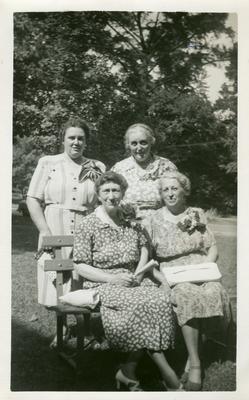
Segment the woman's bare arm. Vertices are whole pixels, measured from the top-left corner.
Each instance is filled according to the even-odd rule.
[[[209,249],[205,259],[205,262],[216,262],[218,258],[218,252],[217,245],[215,244],[213,244]]]
[[[144,245],[141,249],[140,259],[138,264],[136,270],[140,269],[142,267],[148,262],[149,254],[148,248],[145,246]],[[136,275],[136,280],[140,283],[142,280],[144,274],[143,272]]]
[[[39,231],[41,235],[45,236],[46,235],[51,235],[51,232],[49,228],[45,219],[44,213],[40,202],[38,199],[33,197],[27,196],[27,206],[30,213],[31,218]]]
[[[111,274],[87,264],[83,263],[78,263],[80,264],[74,264],[76,272],[81,276],[86,279],[94,282],[105,283],[110,283],[119,285],[124,286],[131,286],[133,282],[133,278],[131,274],[125,272],[121,272],[116,274]]]

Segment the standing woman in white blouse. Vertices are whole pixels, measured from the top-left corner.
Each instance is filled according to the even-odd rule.
[[[78,118],[71,117],[64,126],[62,132],[62,141],[64,148],[64,152],[60,154],[45,156],[40,159],[31,180],[27,195],[27,205],[32,219],[39,231],[39,237],[38,250],[40,249],[42,236],[49,235],[68,235],[73,234],[76,228],[83,217],[92,212],[95,207],[97,199],[94,188],[94,182],[105,170],[105,166],[102,162],[89,159],[83,156],[84,149],[86,148],[86,139],[89,132],[89,128],[86,122]],[[54,283],[55,276],[53,272],[43,272],[44,259],[49,255],[43,254],[38,261],[38,302],[46,306],[51,306],[56,305],[56,291]],[[64,286],[64,293],[70,291],[71,287],[71,277],[69,276],[65,279]],[[67,248],[67,255],[69,255],[71,250]]]

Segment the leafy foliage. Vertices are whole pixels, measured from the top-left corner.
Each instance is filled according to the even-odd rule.
[[[23,137],[17,136],[15,142],[13,150],[13,167],[12,171],[13,177],[13,187],[17,189],[22,191],[23,195],[27,189],[36,165],[37,161],[39,157],[46,154],[50,154],[54,153],[53,147],[56,147],[57,138],[53,135],[54,136],[45,136],[41,137],[31,136],[25,136]]]
[[[150,124],[155,130],[158,140],[154,151],[168,157],[190,176],[196,193],[194,199],[200,206],[224,208],[224,193],[213,195],[213,188],[224,190],[220,184],[231,172],[232,164],[231,154],[227,149],[228,141],[222,139],[226,132],[223,122],[214,116],[212,107],[205,96],[205,87],[202,83],[205,65],[231,59],[231,54],[214,40],[221,34],[232,36],[232,31],[225,26],[227,15],[222,13],[115,12],[16,13],[14,17],[15,52],[14,57],[14,139],[15,149],[21,145],[21,138],[25,138],[26,150],[34,145],[34,159],[42,151],[52,153],[60,150],[59,136],[62,123],[71,115],[79,115],[88,121],[92,127],[86,155],[103,160],[109,167],[124,157],[123,134],[130,124],[141,121]],[[236,126],[230,134],[230,140],[234,140]],[[234,194],[234,187],[230,185],[229,190]],[[217,155],[218,150],[223,156],[222,160]],[[42,145],[42,137],[47,138]],[[51,137],[51,147],[47,141]]]
[[[225,173],[224,178],[224,184],[226,184],[223,191],[227,194],[224,202],[227,208],[233,212],[236,212],[237,201],[236,190],[233,190],[237,180],[237,43],[235,42],[229,52],[230,61],[226,68],[226,75],[228,79],[228,83],[224,83],[220,92],[221,97],[216,102],[214,106],[216,116],[219,120],[221,125],[221,134],[224,152],[219,156],[219,168]]]

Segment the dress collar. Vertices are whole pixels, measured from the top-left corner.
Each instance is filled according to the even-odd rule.
[[[83,157],[82,162],[81,164],[76,163],[65,151],[63,154],[62,152],[64,160],[67,162],[69,162],[73,165],[77,166],[81,168],[82,164],[83,163],[89,160],[89,159],[83,156],[81,157]]]
[[[97,207],[94,212],[95,216],[100,220],[102,224],[101,228],[109,228],[118,229],[122,227],[122,225],[118,226],[112,225],[109,220],[106,216],[103,210],[101,205]]]

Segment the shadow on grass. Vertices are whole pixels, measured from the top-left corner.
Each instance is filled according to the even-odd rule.
[[[60,359],[54,351],[49,349],[50,337],[41,336],[36,330],[20,322],[13,320],[12,325],[12,346],[11,369],[11,391],[115,391],[115,373],[122,363],[126,358],[126,354],[117,352],[107,351],[85,351],[80,370],[78,375],[62,360]],[[203,352],[202,356],[205,362],[204,365],[207,377],[204,381],[204,391],[218,390],[229,391],[235,390],[235,367],[232,361],[235,357],[234,351],[229,351],[213,342],[208,340],[203,347]],[[137,372],[143,388],[146,391],[162,391],[163,389],[159,381],[160,377],[157,369],[146,354],[140,361]],[[181,375],[187,357],[186,350],[181,336],[178,332],[177,338],[176,349],[167,352],[167,359],[176,371],[178,375]],[[226,370],[226,381],[220,382],[220,379],[214,388],[213,376],[217,376],[217,368],[220,369],[218,376],[223,374]],[[212,378],[210,383],[210,374]],[[231,346],[230,350],[234,350]]]
[[[29,329],[23,324],[13,320],[12,325],[12,346],[11,369],[11,391],[74,391],[78,390],[87,391],[111,391],[115,390],[114,376],[120,360],[119,354],[110,351],[100,352],[86,351],[82,363],[82,370],[78,377],[70,367],[62,360],[58,356],[55,351],[49,348],[49,339],[40,335],[34,329]]]
[[[38,238],[38,231],[30,218],[19,215],[12,214],[12,254],[20,254],[26,251],[35,252],[37,248]]]

